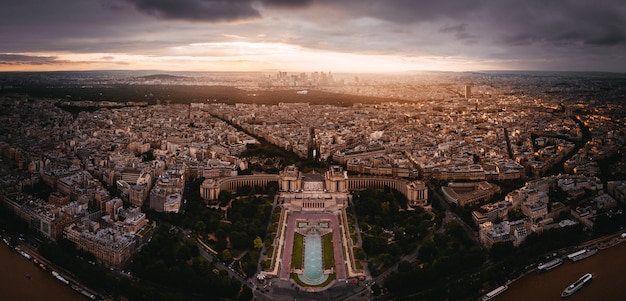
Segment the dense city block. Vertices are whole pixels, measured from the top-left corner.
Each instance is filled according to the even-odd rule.
[[[364,299],[376,296],[383,298],[467,299],[481,296],[505,282],[527,273],[549,254],[565,255],[593,239],[615,234],[613,244],[621,242],[626,198],[626,76],[606,73],[492,72],[473,73],[411,72],[400,74],[286,73],[161,73],[103,72],[11,73],[0,74],[0,195],[4,243],[45,257],[102,299],[204,299],[208,296],[244,300],[290,300],[294,298]],[[588,251],[607,248],[604,242],[586,245]],[[463,278],[467,286],[455,286]]]

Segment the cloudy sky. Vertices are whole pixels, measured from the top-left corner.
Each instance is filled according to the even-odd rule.
[[[553,70],[626,72],[626,0],[441,0],[108,0],[0,0],[0,71],[39,70],[147,69],[152,70],[211,71],[254,71],[261,70],[356,72],[378,72],[420,70]]]

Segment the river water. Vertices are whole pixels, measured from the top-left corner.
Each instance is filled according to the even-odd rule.
[[[563,300],[560,295],[564,288],[575,281],[584,274],[588,272],[593,274],[593,281],[581,289],[576,293],[566,299],[571,301],[586,300],[621,300],[626,300],[626,292],[623,287],[626,282],[626,243],[622,243],[608,249],[599,251],[596,255],[575,263],[565,259],[563,265],[545,273],[539,273],[533,272],[509,285],[509,289],[492,300],[523,301]],[[49,271],[43,271],[32,262],[26,259],[0,242],[0,299],[13,301],[54,300],[82,301],[88,299],[53,277]],[[30,279],[26,278],[27,274],[31,275]]]
[[[45,300],[56,300],[81,301],[89,299],[76,292],[69,286],[62,283],[52,276],[50,271],[44,271],[37,266],[30,260],[28,260],[10,248],[0,241],[0,300],[20,301]],[[30,275],[30,280],[25,276]]]
[[[508,301],[517,300],[523,301],[534,300],[565,300],[559,296],[565,288],[586,273],[590,273],[594,276],[592,282],[582,288],[573,295],[565,299],[569,301],[586,300],[626,300],[626,292],[624,288],[626,281],[626,243],[622,243],[613,247],[600,251],[595,255],[574,263],[565,258],[563,265],[545,273],[531,273],[509,285],[509,289],[492,300],[504,300]]]

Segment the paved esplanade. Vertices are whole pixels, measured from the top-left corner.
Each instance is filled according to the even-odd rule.
[[[287,226],[287,232],[285,236],[284,253],[279,277],[282,279],[288,279],[291,272],[291,263],[293,247],[293,242],[297,220],[326,220],[330,221],[330,227],[332,230],[333,249],[335,261],[335,268],[336,278],[339,280],[346,279],[346,273],[341,243],[342,242],[340,234],[338,220],[336,215],[329,213],[308,213],[296,212],[288,215]]]

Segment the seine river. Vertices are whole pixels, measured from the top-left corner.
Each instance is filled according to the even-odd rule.
[[[545,273],[531,273],[509,285],[509,289],[492,300],[521,300],[525,301],[532,300],[569,300],[573,301],[580,300],[626,300],[626,291],[624,287],[626,280],[626,243],[622,243],[613,247],[600,251],[595,255],[581,261],[573,263],[565,258],[563,265]],[[569,285],[586,273],[590,273],[594,276],[592,282],[581,289],[573,295],[565,299],[560,297],[561,292]]]
[[[585,300],[626,300],[626,292],[623,287],[626,282],[626,243],[621,243],[616,246],[599,252],[593,256],[575,263],[565,260],[563,265],[545,273],[531,273],[509,285],[509,289],[492,300],[522,301],[535,300],[563,300],[560,295],[564,288],[575,281],[581,276],[588,272],[593,273],[593,281],[573,295],[565,299],[570,301]],[[73,300],[80,301],[88,299],[60,282],[51,275],[49,271],[44,271],[3,244],[0,245],[0,295],[2,300]],[[30,279],[26,278],[27,273],[31,275]]]
[[[43,271],[31,261],[23,257],[0,241],[0,300],[26,300],[30,301],[35,300],[78,300],[83,301],[88,299],[53,277],[49,271]],[[30,280],[26,276],[27,274],[31,276]]]

